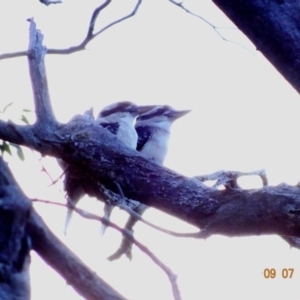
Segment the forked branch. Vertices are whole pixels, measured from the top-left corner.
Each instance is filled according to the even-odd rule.
[[[143,0],[138,0],[135,6],[131,12],[127,15],[120,18],[105,26],[101,29],[95,33],[94,30],[95,24],[100,13],[102,11],[110,4],[112,0],[106,0],[105,2],[95,9],[90,20],[86,36],[81,43],[75,46],[72,46],[68,48],[61,49],[49,48],[47,51],[48,54],[57,54],[66,55],[74,53],[80,51],[85,50],[85,48],[89,42],[102,33],[111,27],[128,19],[134,16],[137,12]],[[6,53],[0,55],[0,60],[19,57],[27,55],[28,51],[18,51],[20,52]]]

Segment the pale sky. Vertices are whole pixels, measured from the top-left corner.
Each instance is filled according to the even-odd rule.
[[[220,30],[223,35],[241,46],[222,40],[211,27],[165,0],[144,0],[136,16],[106,31],[89,44],[86,51],[66,56],[46,56],[46,63],[51,100],[57,117],[61,122],[66,122],[74,115],[94,107],[96,115],[102,107],[115,101],[128,100],[141,104],[168,104],[180,109],[193,109],[192,113],[174,123],[166,166],[186,176],[204,174],[224,169],[246,171],[265,169],[271,185],[282,183],[296,184],[300,179],[300,144],[297,139],[300,122],[298,115],[300,108],[300,97],[274,68],[234,26],[210,1],[186,0],[185,5],[217,26],[229,28]],[[233,238],[215,236],[205,241],[173,238],[138,224],[135,231],[138,238],[144,243],[177,274],[183,299],[193,300],[200,299],[281,299],[298,300],[298,290],[300,273],[300,258],[298,250],[290,250],[288,245],[276,236]],[[36,207],[51,229],[87,264],[126,297],[133,300],[142,299],[172,299],[171,288],[165,274],[142,253],[135,249],[132,262],[124,258],[112,263],[105,260],[118,246],[122,236],[112,230],[108,230],[107,236],[99,237],[100,225],[76,216],[72,219],[67,237],[63,236],[65,209],[40,204]],[[25,50],[28,44],[28,17],[34,17],[38,27],[43,32],[45,45],[49,48],[67,47],[78,44],[84,37],[92,11],[101,1],[64,0],[64,4],[47,7],[36,0],[2,0],[0,4],[0,32],[1,40],[0,53]],[[17,121],[23,108],[34,109],[27,61],[24,57],[0,62],[1,96],[0,109],[10,102],[14,102],[12,107],[8,109],[6,117]],[[42,172],[38,154],[25,149],[26,162],[6,157],[21,186],[29,197],[40,198],[56,201],[64,201],[61,182],[50,188],[51,180]],[[62,279],[33,253],[31,270],[32,286],[32,299],[81,299]],[[115,0],[107,10],[101,13],[96,28],[100,28],[109,22],[130,12],[137,1]],[[169,229],[185,232],[194,231],[189,225],[151,209],[144,215],[147,219]],[[62,173],[53,158],[46,158],[41,161],[54,179]],[[102,213],[102,205],[86,197],[80,202],[80,207]],[[276,268],[278,276],[272,280],[263,278],[264,268]],[[280,272],[284,268],[295,268],[293,279],[283,279]],[[248,188],[260,187],[260,181],[255,178],[241,182]],[[112,220],[119,224],[126,221],[125,215],[116,210]],[[34,120],[33,114],[28,114],[29,119]]]

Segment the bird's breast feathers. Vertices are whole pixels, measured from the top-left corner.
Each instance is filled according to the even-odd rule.
[[[167,154],[168,148],[168,144],[170,133],[169,131],[159,128],[148,126],[141,126],[136,128],[138,135],[138,143],[137,150],[144,154],[150,159],[159,164],[162,165],[164,161]]]
[[[125,145],[131,148],[136,149],[138,137],[136,131],[133,126],[134,125],[130,125],[125,122],[121,122],[120,125],[117,135],[117,138],[122,141]]]

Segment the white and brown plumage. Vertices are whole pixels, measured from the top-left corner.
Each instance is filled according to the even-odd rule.
[[[127,101],[122,101],[110,105],[103,108],[96,119],[96,123],[97,123],[108,130],[116,136],[118,140],[122,142],[127,146],[134,149],[136,148],[138,138],[134,126],[134,122],[137,116],[154,107],[152,106],[138,106],[131,102]],[[73,211],[72,205],[76,206],[79,201],[85,194],[85,189],[82,183],[84,176],[75,166],[71,166],[60,160],[60,165],[65,171],[64,189],[66,190],[68,199],[68,209],[65,226],[65,234]],[[106,210],[109,210],[107,205]]]
[[[168,151],[168,147],[171,127],[174,121],[190,112],[190,110],[176,110],[169,106],[166,105],[162,106],[157,106],[151,110],[143,114],[138,117],[135,125],[135,129],[138,135],[137,150],[143,154],[149,159],[160,165],[163,165],[165,159]],[[127,240],[124,237],[120,248],[112,255],[107,259],[114,260],[118,258],[123,254],[124,254],[131,259],[131,251],[132,243]],[[130,216],[125,226],[126,229],[132,231],[137,219]],[[141,203],[133,210],[138,214],[142,215],[148,207]]]
[[[122,142],[127,146],[131,148],[136,148],[137,142],[138,137],[134,127],[134,122],[137,116],[154,107],[152,106],[138,106],[131,102],[127,101],[122,101],[110,105],[104,108],[99,114],[96,120],[97,123],[108,130],[116,136],[118,140]]]
[[[137,119],[135,126],[138,136],[137,150],[158,164],[163,165],[165,159],[167,154],[171,127],[174,121],[179,118],[191,111],[189,110],[184,110],[178,111],[169,106],[166,105],[162,106],[157,106],[151,110],[139,116]]]
[[[134,127],[134,123],[137,116],[146,112],[155,106],[138,106],[132,102],[126,101],[122,101],[110,105],[104,108],[99,114],[96,120],[97,123],[108,130],[115,135],[118,140],[122,142],[129,148],[136,149],[137,145],[138,137],[137,133]],[[114,206],[107,203],[105,203],[104,208],[104,218],[109,220],[112,210]],[[106,228],[103,224],[102,229],[102,234],[104,234]]]

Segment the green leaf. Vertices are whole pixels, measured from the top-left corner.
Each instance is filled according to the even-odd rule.
[[[12,143],[8,143],[11,144],[9,145],[13,147],[17,150],[17,154],[21,161],[24,161],[25,159],[25,157],[22,149],[20,145]]]
[[[4,148],[4,144],[3,146],[4,142],[2,140],[0,146],[1,156],[3,156]]]
[[[4,141],[2,147],[3,145],[3,152],[6,152],[12,156],[11,150],[9,144],[8,143]]]
[[[11,102],[5,106],[2,111],[3,114],[9,106],[10,107],[13,103],[14,102],[12,102]]]
[[[24,109],[21,111],[26,112],[32,112],[32,110],[28,109]]]
[[[28,125],[29,125],[29,122],[27,118],[23,115],[22,114],[21,119],[22,121]]]
[[[17,154],[21,161],[24,161],[25,159],[25,158],[22,148],[19,146],[17,150]]]

